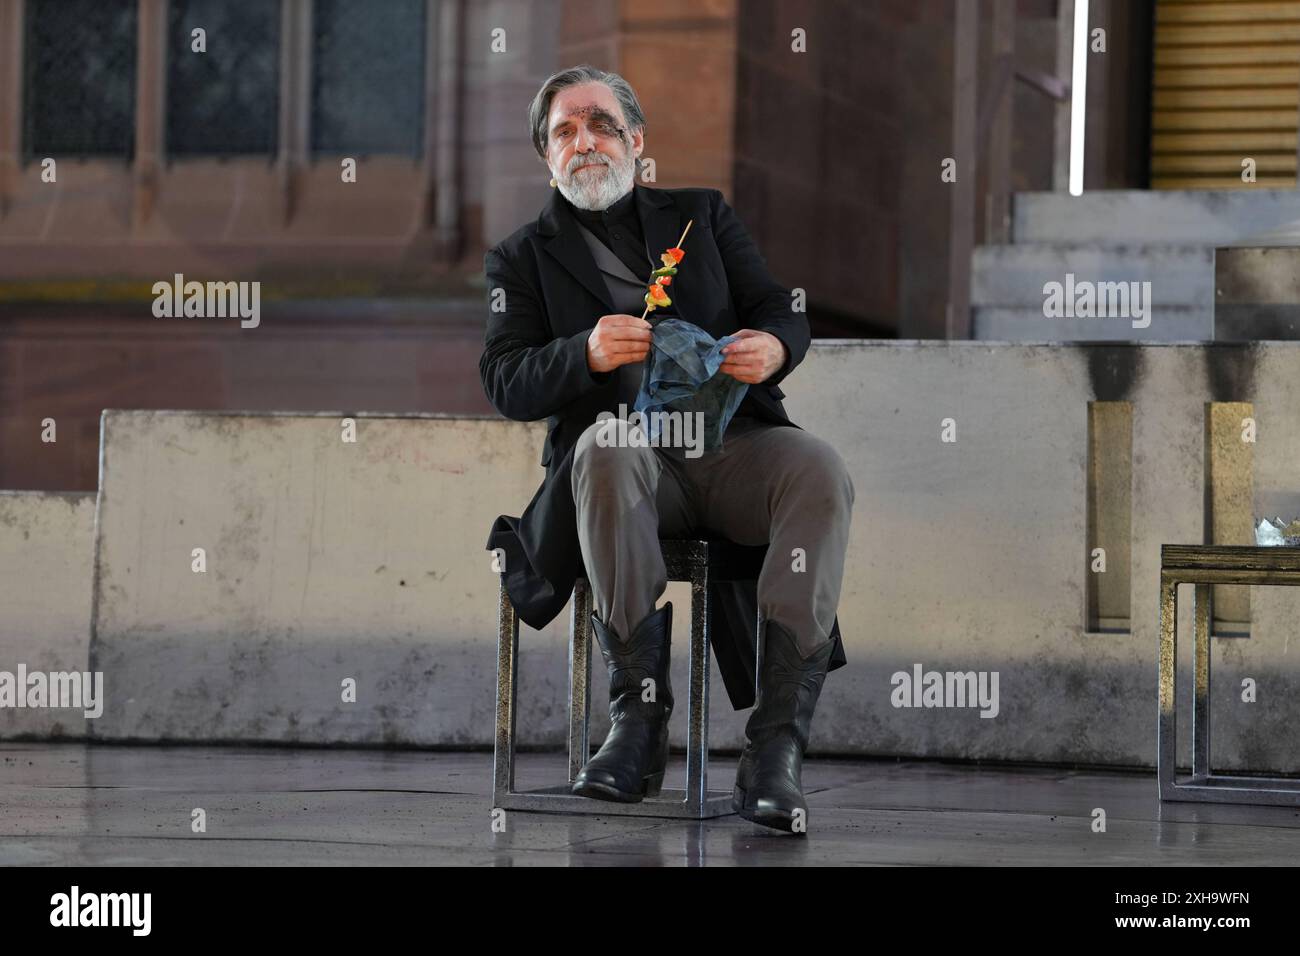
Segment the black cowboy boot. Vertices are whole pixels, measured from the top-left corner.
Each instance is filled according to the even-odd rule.
[[[758,824],[792,832],[806,832],[807,807],[801,781],[802,759],[809,740],[811,721],[828,667],[834,643],[829,641],[805,658],[800,655],[794,635],[776,621],[766,621],[764,659],[759,662],[760,673],[756,703],[746,726],[747,744],[740,757],[732,805],[740,816]]]
[[[597,754],[589,760],[576,777],[571,789],[574,794],[619,802],[640,802],[644,796],[656,796],[660,792],[668,756],[668,727],[673,701],[669,677],[669,662],[672,604],[650,613],[637,627],[627,643],[592,615],[592,625],[609,673],[611,728]],[[654,679],[655,702],[642,700],[644,679]]]

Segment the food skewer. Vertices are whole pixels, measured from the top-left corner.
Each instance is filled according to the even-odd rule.
[[[646,319],[647,315],[656,308],[671,305],[672,301],[663,288],[671,284],[672,278],[677,272],[677,266],[685,255],[682,245],[694,221],[689,220],[677,244],[662,254],[661,259],[664,263],[663,267],[654,271],[648,284],[648,290],[644,297],[646,308],[641,318]]]

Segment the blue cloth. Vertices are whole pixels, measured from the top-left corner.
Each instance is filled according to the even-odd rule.
[[[652,325],[652,358],[646,363],[641,385],[634,407],[649,423],[649,438],[654,443],[660,430],[660,417],[652,413],[667,409],[684,412],[702,412],[704,429],[703,447],[705,451],[720,451],[727,425],[747,392],[748,384],[717,371],[725,359],[721,349],[737,339],[732,334],[716,341],[700,327],[679,318],[665,318]]]

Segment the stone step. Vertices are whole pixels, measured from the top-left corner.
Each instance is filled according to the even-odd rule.
[[[1124,190],[1089,192],[1078,198],[1062,192],[1020,192],[1013,196],[1012,233],[1014,243],[1051,243],[1124,242],[1212,246],[1225,244],[1276,231],[1300,232],[1300,190],[1264,189],[1161,191]]]
[[[1158,304],[1152,310],[1150,325],[1136,329],[1129,318],[1047,318],[1039,306],[1027,308],[985,307],[974,308],[972,316],[972,337],[978,340],[1008,342],[1021,344],[1092,341],[1137,341],[1150,343],[1200,342],[1215,339],[1215,317],[1213,309],[1193,306],[1162,306]]]
[[[972,256],[971,305],[984,307],[1041,308],[1045,299],[1044,286],[1051,281],[1066,284],[1068,275],[1073,274],[1076,287],[1081,282],[1151,282],[1150,294],[1155,305],[1212,308],[1214,287],[1214,255],[1211,247],[1129,244],[1038,244],[1026,245],[994,245],[977,247]]]

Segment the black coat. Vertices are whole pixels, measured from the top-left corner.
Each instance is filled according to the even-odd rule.
[[[616,414],[620,400],[632,405],[631,397],[618,395],[618,375],[589,371],[585,342],[600,316],[618,312],[574,217],[557,189],[540,216],[485,253],[489,313],[480,371],[487,397],[503,416],[518,421],[549,420],[541,458],[547,476],[521,518],[501,515],[492,527],[486,548],[503,550],[506,588],[521,620],[540,630],[566,606],[577,578],[584,575],[570,476],[575,442],[602,409]],[[666,190],[633,185],[649,252],[655,257],[677,243],[688,221],[694,220],[684,246],[687,254],[671,288],[676,315],[703,328],[716,339],[743,328],[764,330],[779,338],[789,350],[789,361],[764,383],[750,386],[753,413],[775,424],[796,427],[784,411],[779,383],[804,357],[811,339],[806,315],[792,311],[790,293],[773,280],[757,247],[719,190],[698,188]],[[752,705],[755,696],[756,586],[754,582],[710,584],[713,624],[710,641],[731,702],[736,710]],[[836,642],[829,669],[845,664],[837,617],[831,635]]]

